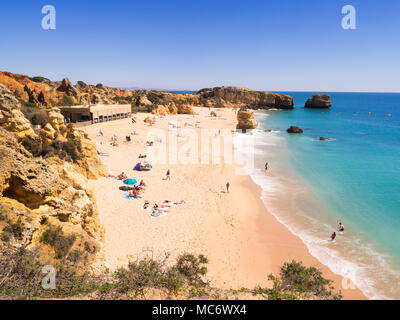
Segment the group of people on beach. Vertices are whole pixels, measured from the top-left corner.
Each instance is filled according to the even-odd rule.
[[[152,212],[150,216],[151,217],[153,218],[161,216],[166,215],[170,207],[181,205],[185,204],[185,201],[182,200],[178,202],[168,201],[170,200],[165,200],[162,205],[159,206],[156,202],[154,206],[153,207]],[[150,202],[146,201],[144,206],[143,205],[143,209],[147,209],[149,205],[149,203]],[[146,205],[148,206],[145,207],[145,204]]]
[[[138,198],[142,198],[142,192],[146,191],[145,190],[146,185],[142,179],[139,184],[140,185],[133,186],[130,191],[129,196],[130,197],[137,199]]]
[[[338,232],[344,232],[344,226],[340,221],[339,223]],[[337,235],[336,232],[333,232],[331,236],[331,241],[334,241]]]

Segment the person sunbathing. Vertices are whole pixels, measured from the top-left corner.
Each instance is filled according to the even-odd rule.
[[[121,173],[121,174],[117,176],[117,179],[121,180],[125,180],[128,179],[128,178],[124,172]]]
[[[97,149],[97,154],[100,156],[108,156],[110,155],[104,152],[98,151]]]
[[[143,155],[141,154],[140,153],[139,158],[147,158],[147,155]]]
[[[154,217],[159,217],[160,214],[159,214],[158,210],[153,210],[151,216]]]
[[[133,190],[129,193],[129,197],[132,197],[136,199],[137,198],[141,198],[141,197],[137,191]]]
[[[149,206],[150,205],[149,201],[145,200],[145,202],[143,206],[143,209],[146,210]]]

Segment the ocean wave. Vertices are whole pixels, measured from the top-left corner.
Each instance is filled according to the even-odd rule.
[[[299,211],[296,201],[292,199],[292,212],[283,212],[278,205],[274,207],[274,203],[279,200],[282,194],[288,194],[287,186],[290,182],[286,176],[286,181],[282,182],[270,175],[266,175],[263,169],[246,168],[248,173],[254,182],[262,188],[261,198],[268,210],[277,220],[288,228],[290,232],[299,237],[313,256],[332,271],[351,281],[370,299],[385,299],[400,298],[400,289],[390,289],[393,282],[400,282],[400,273],[389,264],[390,256],[377,249],[377,247],[362,237],[363,235],[346,233],[338,235],[341,243],[328,241],[334,227],[329,223],[325,223],[321,220],[312,216],[307,212]],[[256,146],[254,155],[268,157],[266,146],[275,147],[285,138],[274,135],[268,135],[268,139],[255,139]],[[244,154],[249,150],[244,148],[238,148],[237,152]],[[316,139],[308,138],[313,141],[321,141]],[[292,216],[295,211],[297,216]],[[313,208],[318,212],[319,208]]]

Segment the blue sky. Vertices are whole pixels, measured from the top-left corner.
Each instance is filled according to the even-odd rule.
[[[109,86],[191,90],[222,85],[241,86],[259,90],[308,91],[378,91],[400,92],[400,0],[282,0],[260,1],[244,0],[129,1],[116,0],[110,1],[61,1],[57,0],[33,1],[14,0],[0,2],[0,69],[32,76],[41,75],[57,81],[67,76],[73,83],[79,80],[94,84],[101,82]],[[345,30],[341,27],[342,7],[348,4],[355,6],[357,14],[357,30]],[[54,5],[56,9],[57,29],[45,31],[41,27],[42,7],[48,4]]]

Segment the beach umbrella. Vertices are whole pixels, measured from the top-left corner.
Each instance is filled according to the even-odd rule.
[[[133,179],[127,179],[123,181],[124,184],[129,185],[133,185],[137,183],[137,180]]]

